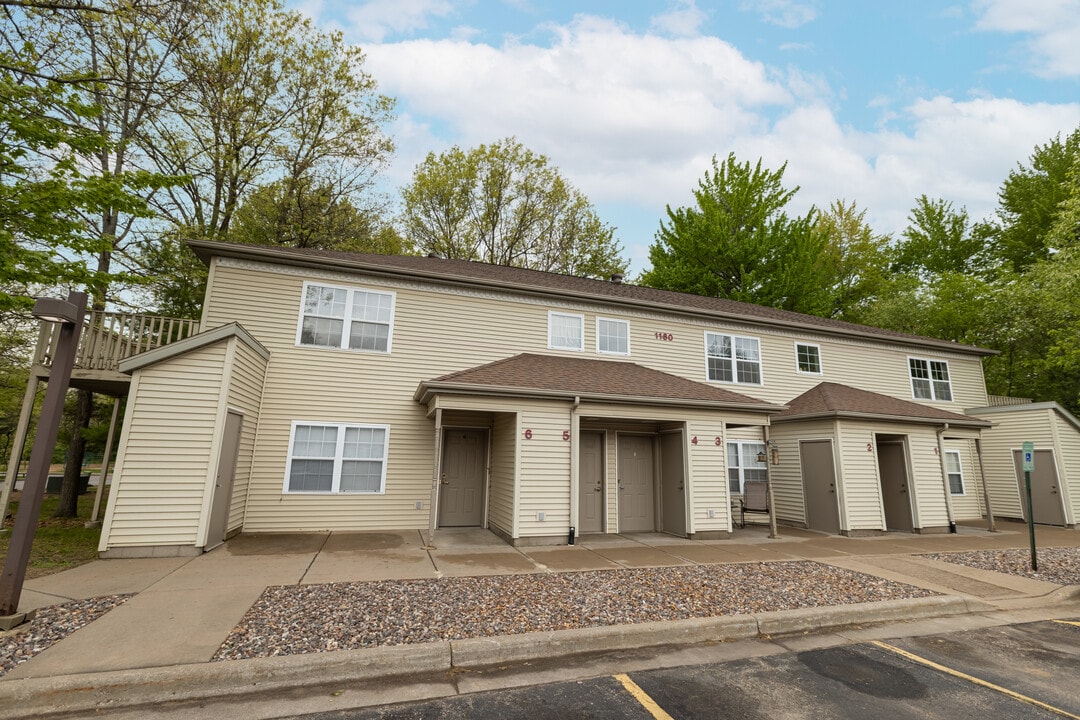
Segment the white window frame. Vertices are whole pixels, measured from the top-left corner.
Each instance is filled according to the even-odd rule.
[[[353,352],[381,354],[390,354],[392,350],[392,343],[394,331],[394,321],[396,310],[396,293],[388,290],[338,285],[331,283],[311,281],[305,281],[302,288],[295,342],[297,346],[306,348],[337,349]],[[341,341],[338,345],[325,345],[302,342],[303,326],[305,315],[305,305],[309,287],[327,288],[346,291],[346,296]],[[352,323],[353,301],[355,293],[366,293],[390,297],[390,318],[387,324],[387,346],[385,350],[354,348],[349,347],[350,332]]]
[[[584,331],[585,327],[584,322],[584,314],[578,314],[554,311],[549,311],[548,316],[548,349],[571,351],[576,352],[583,352],[585,345]],[[553,325],[552,320],[557,317],[562,318],[572,318],[578,321],[580,332],[580,341],[578,346],[555,345],[553,341]]]
[[[819,376],[823,375],[823,365],[821,347],[819,344],[797,341],[794,343],[796,362],[796,370],[799,374]],[[817,359],[818,371],[803,370],[801,366],[800,353],[800,348],[814,348],[817,353]]]
[[[952,402],[954,396],[951,385],[951,372],[948,361],[922,357],[908,356],[907,361],[907,366],[912,395],[914,400],[928,400],[944,402]],[[944,366],[947,377],[945,381],[933,379],[933,365],[935,363]],[[929,384],[930,396],[926,397],[920,396],[916,390],[916,380],[924,381]],[[923,363],[927,378],[917,378],[914,373],[912,363]],[[948,390],[948,397],[941,397],[938,391],[937,383],[945,382]]]
[[[743,440],[728,440],[726,447],[725,463],[728,471],[727,477],[729,494],[734,495],[744,495],[744,485],[747,480],[745,470],[762,470],[766,473],[764,478],[751,478],[751,480],[767,479],[768,457],[764,463],[758,463],[756,457],[759,452],[766,452],[766,446],[764,441]],[[738,470],[739,489],[737,492],[731,489],[731,470]],[[738,466],[732,466],[730,462],[731,446],[736,446],[739,462]],[[743,459],[750,459],[753,463],[749,465],[743,464]]]
[[[344,422],[312,421],[297,420],[292,422],[291,426],[282,493],[288,495],[384,495],[385,491],[391,426],[387,424],[379,424]],[[333,461],[333,473],[331,487],[329,491],[315,490],[290,490],[293,459],[311,459],[306,457],[294,457],[294,445],[296,433],[299,427],[337,428],[336,445]],[[340,487],[343,461],[346,430],[351,428],[368,429],[381,429],[385,432],[382,458],[364,458],[364,460],[378,460],[382,463],[379,488],[377,491],[341,491]],[[325,460],[329,458],[315,458]]]
[[[962,465],[961,454],[959,450],[945,450],[945,456],[946,460],[945,467],[949,483],[950,493],[954,496],[966,496],[966,483],[964,477]],[[955,455],[956,463],[956,470],[954,471],[949,468],[948,458]],[[953,489],[953,476],[958,476],[960,487],[959,493]]]
[[[704,331],[705,376],[707,381],[720,383],[759,386],[764,386],[763,361],[760,338],[749,336],[736,335],[731,333],[712,331]],[[728,337],[731,341],[732,355],[730,359],[732,380],[716,379],[710,377],[709,356],[710,336]],[[738,340],[751,341],[757,344],[757,358],[756,363],[759,382],[745,382],[739,380],[738,367],[739,360],[736,346]],[[750,362],[745,359],[741,362]]]
[[[626,356],[630,356],[630,321],[598,316],[596,319],[596,350],[598,354],[604,354]],[[601,349],[601,322],[611,323],[621,325],[625,328],[626,348],[625,352]]]

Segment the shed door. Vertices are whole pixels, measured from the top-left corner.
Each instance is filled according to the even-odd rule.
[[[579,478],[579,533],[597,533],[603,531],[604,498],[603,485],[604,463],[604,433],[592,431],[583,431],[580,435]]]
[[[887,529],[909,531],[913,530],[911,497],[903,442],[892,441],[877,443],[877,455],[884,508]]]
[[[1031,474],[1032,500],[1034,523],[1065,526],[1063,502],[1053,450],[1034,450],[1034,468]],[[1026,484],[1023,469],[1021,450],[1014,450],[1014,464],[1021,497],[1021,506],[1026,520],[1027,517]]]
[[[229,512],[243,418],[242,414],[228,410],[226,418],[212,500],[206,548],[208,550],[224,542],[228,530]]]
[[[840,532],[838,501],[831,440],[800,441],[800,450],[807,528],[835,534]]]
[[[444,527],[462,527],[481,526],[483,518],[483,492],[486,450],[485,443],[486,431],[473,429],[447,429],[445,436],[439,502],[439,526]]]
[[[654,468],[653,437],[637,435],[619,435],[617,441],[617,463],[619,494],[619,532],[651,532],[655,531]]]
[[[662,531],[681,536],[686,536],[686,499],[684,469],[683,434],[679,432],[662,434],[660,439],[661,449],[661,475]]]

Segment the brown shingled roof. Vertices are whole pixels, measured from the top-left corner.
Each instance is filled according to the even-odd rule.
[[[770,419],[773,424],[793,421],[829,417],[839,417],[873,419],[886,419],[939,425],[947,423],[953,426],[978,427],[990,427],[991,423],[980,419],[836,383],[823,382],[790,401],[787,408]]]
[[[945,341],[725,299],[662,290],[641,286],[471,261],[415,256],[366,254],[337,251],[203,241],[187,241],[193,250],[207,265],[213,256],[232,257],[274,263],[377,274],[402,275],[445,283],[492,287],[512,292],[563,296],[678,313],[717,318],[728,322],[768,325],[883,341],[896,341],[910,345],[978,355],[993,355],[995,351]]]
[[[440,392],[481,392],[485,394],[562,397],[567,398],[579,397],[596,400],[718,407],[775,412],[783,407],[727,390],[644,367],[635,363],[531,354],[519,355],[446,375],[421,383],[414,396],[419,402],[426,403],[432,394]]]

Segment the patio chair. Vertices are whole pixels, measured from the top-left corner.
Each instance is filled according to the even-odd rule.
[[[743,494],[740,506],[740,527],[746,527],[746,512],[769,514],[770,510],[768,502],[768,481],[744,481]]]

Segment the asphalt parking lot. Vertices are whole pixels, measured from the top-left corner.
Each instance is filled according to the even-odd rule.
[[[642,671],[585,680],[464,695],[431,701],[304,716],[305,720],[367,720],[380,719],[469,720],[517,718],[544,719],[682,719],[907,718],[1080,718],[1080,620],[1049,621],[842,646],[734,660],[722,663]]]

